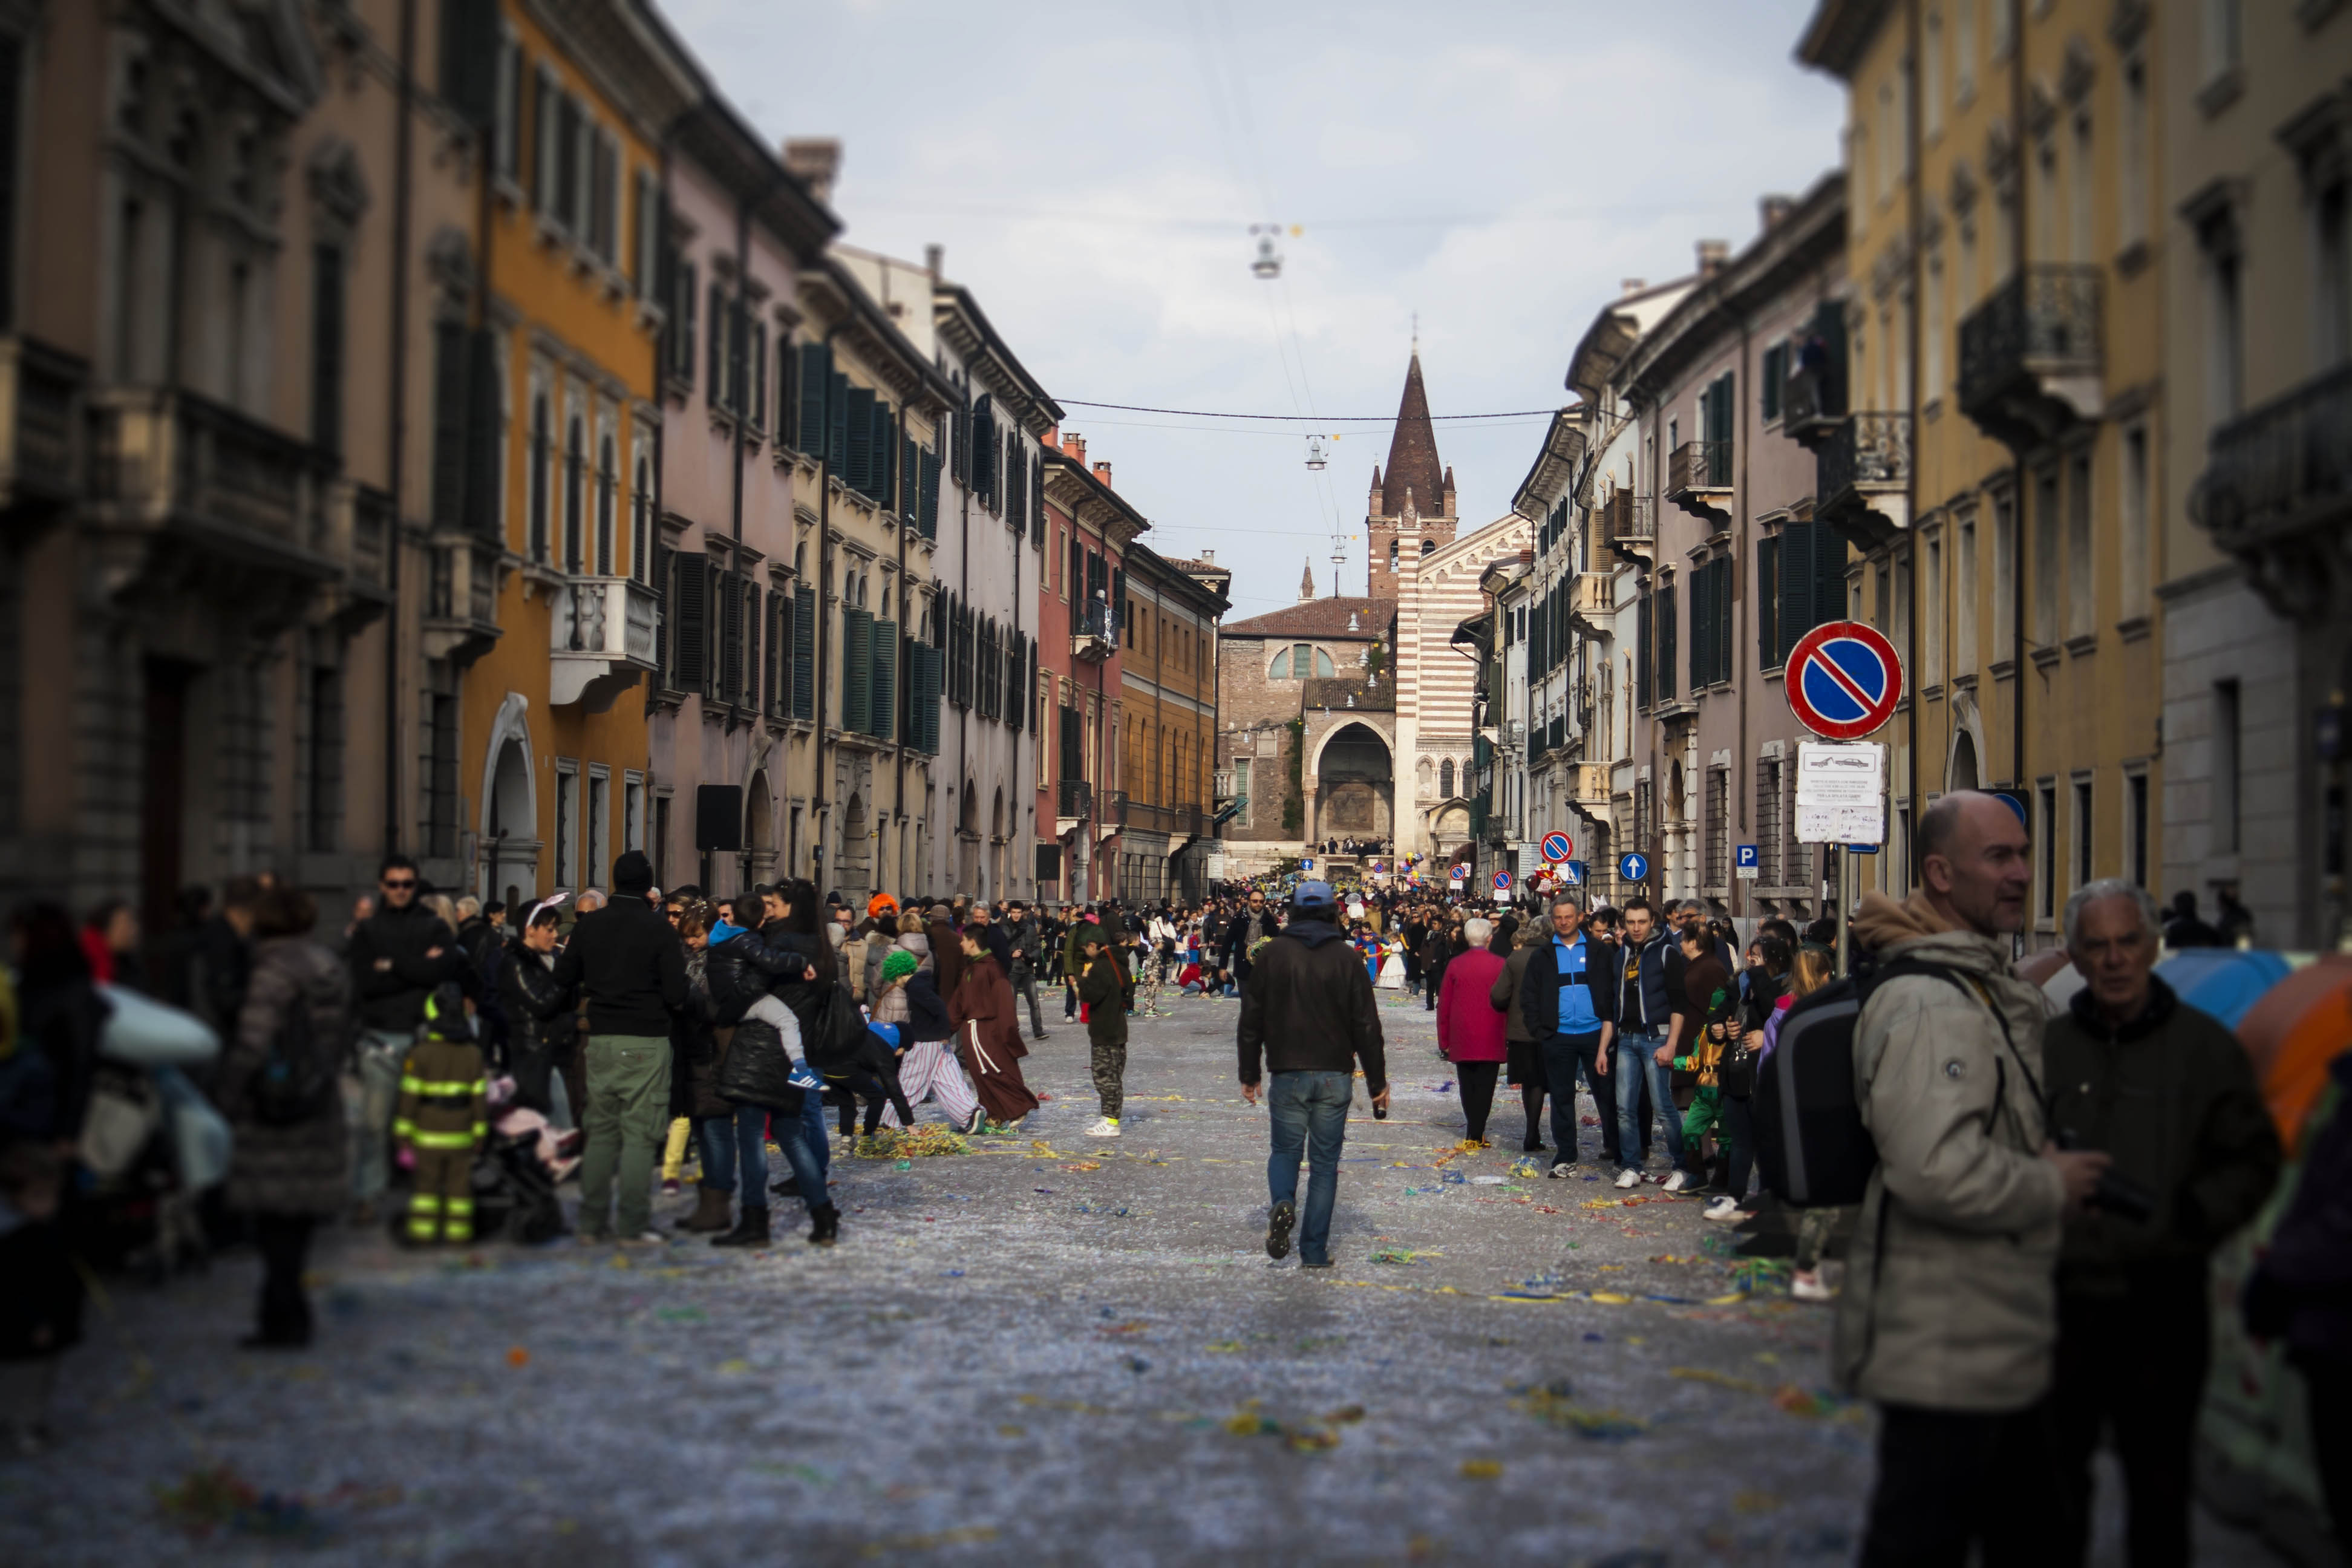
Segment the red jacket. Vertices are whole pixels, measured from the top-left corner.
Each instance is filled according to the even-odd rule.
[[[1492,1006],[1488,994],[1506,961],[1487,948],[1475,947],[1456,955],[1445,965],[1437,1008],[1438,1038],[1442,1055],[1451,1062],[1500,1062],[1507,1059],[1507,1015]]]

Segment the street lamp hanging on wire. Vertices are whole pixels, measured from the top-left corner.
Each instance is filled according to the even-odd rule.
[[[1251,268],[1254,276],[1262,280],[1276,280],[1281,275],[1282,258],[1276,247],[1275,237],[1281,230],[1279,224],[1251,225],[1248,232],[1256,237],[1256,253]]]
[[[1306,437],[1307,447],[1306,466],[1311,470],[1321,471],[1328,466],[1329,443],[1328,437],[1321,435],[1310,435]]]

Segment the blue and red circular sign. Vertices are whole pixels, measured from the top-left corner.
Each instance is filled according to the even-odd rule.
[[[1546,862],[1556,865],[1564,863],[1573,858],[1573,845],[1568,835],[1559,831],[1547,834],[1541,843],[1541,856]]]
[[[1787,659],[1784,681],[1788,701],[1800,722],[1816,734],[1832,741],[1853,741],[1875,731],[1889,720],[1903,697],[1902,664],[1891,642],[1874,628],[1858,621],[1837,621],[1821,625],[1803,636]]]

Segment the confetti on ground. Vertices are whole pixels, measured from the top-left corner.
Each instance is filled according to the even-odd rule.
[[[1563,1379],[1541,1387],[1520,1390],[1513,1401],[1514,1406],[1549,1425],[1597,1441],[1623,1442],[1646,1431],[1645,1424],[1613,1408],[1597,1409],[1578,1405],[1571,1399],[1570,1384]]]
[[[1465,1479],[1497,1479],[1503,1473],[1504,1467],[1500,1461],[1486,1459],[1464,1460],[1460,1468],[1460,1473]]]
[[[190,1471],[176,1487],[156,1489],[157,1501],[166,1519],[201,1539],[222,1531],[288,1542],[318,1541],[328,1533],[328,1525],[305,1497],[262,1491],[226,1465]]]
[[[908,1159],[968,1153],[969,1142],[944,1123],[922,1122],[910,1129],[881,1129],[870,1136],[860,1136],[853,1146],[853,1157],[859,1159]]]

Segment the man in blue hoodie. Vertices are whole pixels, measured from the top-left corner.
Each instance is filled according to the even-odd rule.
[[[1330,884],[1308,880],[1294,889],[1290,917],[1247,971],[1238,1028],[1240,1081],[1245,1100],[1256,1105],[1261,1092],[1261,1058],[1275,1079],[1265,1097],[1274,1119],[1268,1175],[1271,1205],[1265,1250],[1276,1260],[1287,1256],[1293,1226],[1300,1220],[1295,1202],[1302,1151],[1311,1167],[1299,1248],[1305,1268],[1330,1268],[1329,1231],[1345,1126],[1358,1062],[1376,1111],[1384,1117],[1389,1100],[1381,1026],[1370,975],[1337,925],[1337,900]]]
[[[1578,1152],[1577,1075],[1581,1071],[1592,1089],[1597,1111],[1606,1106],[1614,1009],[1601,967],[1604,962],[1600,953],[1588,954],[1581,907],[1575,896],[1563,893],[1553,900],[1550,910],[1553,935],[1550,944],[1528,964],[1522,984],[1519,1011],[1542,1059],[1550,1097],[1555,1157],[1549,1174],[1557,1179],[1572,1175]]]

